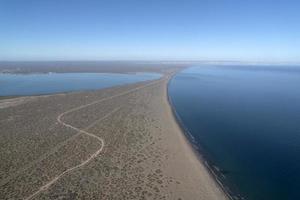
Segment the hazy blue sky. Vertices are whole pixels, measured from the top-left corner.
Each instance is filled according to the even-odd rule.
[[[83,0],[79,1],[55,0],[0,0],[0,60],[88,60],[111,59],[179,59],[232,60],[267,61],[285,61],[300,62],[300,0],[175,0],[101,0],[95,1]]]

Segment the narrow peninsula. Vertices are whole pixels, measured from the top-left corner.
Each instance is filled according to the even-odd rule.
[[[146,199],[192,199],[215,200],[227,199],[226,195],[220,188],[205,166],[197,156],[174,118],[167,96],[167,84],[172,76],[179,68],[171,68],[159,71],[164,75],[159,79],[92,91],[86,91],[47,95],[0,99],[0,193],[1,199]]]

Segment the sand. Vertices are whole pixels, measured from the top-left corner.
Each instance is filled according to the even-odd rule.
[[[202,162],[197,156],[176,122],[167,98],[167,82],[174,71],[169,69],[161,80],[151,81],[94,91],[81,92],[33,97],[23,97],[19,102],[17,97],[12,103],[5,103],[6,99],[1,101],[5,106],[0,107],[0,195],[2,199],[130,199],[228,199]]]

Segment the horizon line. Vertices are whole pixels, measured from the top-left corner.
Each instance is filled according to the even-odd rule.
[[[232,60],[225,60],[219,59],[221,60],[215,59],[217,60],[209,59],[157,59],[67,59],[61,60],[63,59],[57,59],[41,60],[35,59],[37,60],[0,60],[0,62],[32,62],[140,62],[163,64],[216,64],[243,64],[254,65],[258,64],[267,65],[300,65],[300,61],[252,61]]]

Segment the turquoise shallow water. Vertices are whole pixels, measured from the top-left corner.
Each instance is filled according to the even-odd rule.
[[[30,95],[50,94],[55,93],[74,91],[87,90],[92,90],[110,87],[113,86],[127,84],[156,79],[160,78],[161,74],[151,73],[124,74],[96,73],[60,73],[38,74],[0,74],[0,96]]]
[[[234,193],[251,200],[281,200],[286,199],[291,200],[300,199],[300,67],[274,66],[229,66],[225,67],[211,66],[199,66],[189,68],[177,74],[171,81],[169,87],[169,96],[180,119],[191,135],[190,140],[199,147],[198,151],[208,160],[210,164],[218,167],[222,175],[221,179]]]

